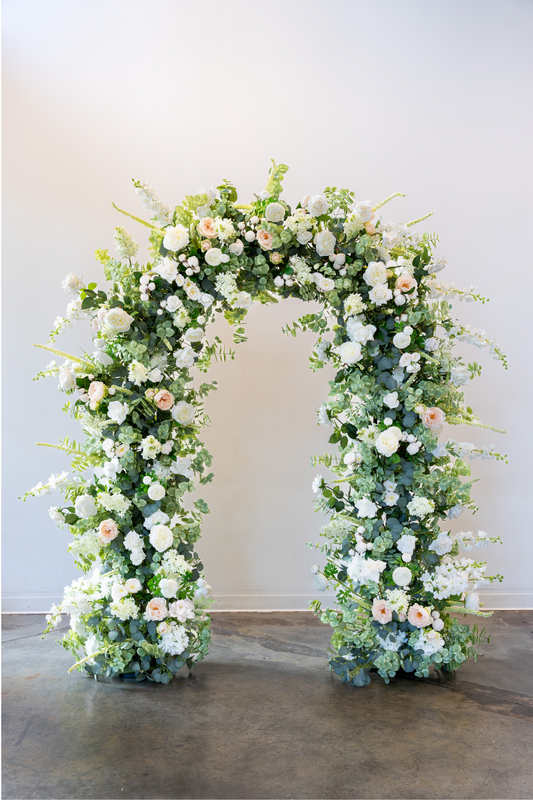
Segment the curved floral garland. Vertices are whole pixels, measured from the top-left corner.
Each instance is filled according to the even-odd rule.
[[[235,327],[235,342],[245,341],[243,321],[253,301],[271,303],[290,296],[323,303],[321,312],[304,316],[286,332],[310,329],[320,336],[310,361],[314,370],[330,362],[338,369],[327,401],[319,411],[319,424],[334,427],[329,442],[339,446],[339,455],[318,457],[337,478],[314,480],[319,507],[332,516],[322,532],[326,565],[312,567],[316,588],[336,587],[338,607],[322,611],[319,601],[311,605],[334,628],[332,670],[355,685],[365,685],[372,667],[387,681],[401,668],[426,676],[431,665],[455,669],[476,652],[482,634],[450,617],[450,610],[481,614],[475,588],[484,582],[485,564],[458,555],[460,550],[500,540],[482,533],[452,535],[440,526],[472,505],[465,457],[503,458],[491,448],[476,449],[470,443],[437,443],[444,423],[482,425],[463,402],[462,387],[482,369],[452,356],[454,341],[468,342],[506,361],[497,343],[452,319],[449,299],[482,300],[472,288],[464,291],[435,279],[445,262],[432,259],[435,236],[416,236],[410,224],[383,223],[370,201],[356,202],[353,192],[330,188],[299,203],[294,211],[279,197],[286,166],[273,164],[267,187],[250,205],[238,205],[236,189],[226,180],[217,190],[202,191],[171,211],[147,184],[134,183],[152,223],[132,217],[150,229],[151,261],[144,266],[135,261],[138,246],[123,228],[116,228],[117,259],[100,250],[96,254],[112,287],[107,293],[70,272],[62,287],[74,295],[65,316],[56,320],[51,340],[75,320],[89,319],[94,329],[94,353],[77,358],[42,345],[66,360],[59,366],[54,360],[38,377],[59,376],[59,388],[70,397],[65,407],[81,423],[86,439],[82,446],[66,440],[55,446],[71,455],[74,474],[55,475],[26,494],[37,496],[59,488],[66,500],[49,515],[75,537],[69,548],[85,576],[67,587],[64,601],[47,616],[49,632],[67,612],[72,627],[61,643],[78,659],[74,666],[94,676],[136,672],[136,678],[168,683],[176,671],[204,658],[209,648],[209,593],[194,547],[207,506],[199,499],[188,513],[181,502],[185,493],[211,480],[211,457],[198,437],[207,420],[202,403],[215,384],[191,385],[191,368],[207,371],[212,358],[227,358],[219,340],[206,342],[206,327],[218,311]]]

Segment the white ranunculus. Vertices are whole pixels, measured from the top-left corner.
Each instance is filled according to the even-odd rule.
[[[76,377],[74,372],[68,367],[62,366],[59,370],[59,386],[61,390],[66,391],[71,389],[76,386]]]
[[[119,425],[123,423],[129,411],[128,405],[119,401],[111,401],[108,406],[107,414],[109,418],[119,424]]]
[[[205,307],[203,308],[209,308],[212,304],[214,301],[214,297],[211,295],[207,293],[202,293],[199,298],[200,303]]]
[[[354,505],[358,508],[358,517],[363,518],[375,518],[377,511],[377,506],[371,501],[367,497],[357,500]]]
[[[275,202],[270,204],[266,206],[265,216],[268,221],[273,223],[277,223],[284,219],[285,215],[285,210],[281,203]]]
[[[194,420],[196,412],[194,406],[184,401],[179,401],[172,409],[171,414],[173,419],[180,424],[185,425],[190,425]]]
[[[222,251],[218,248],[213,247],[208,250],[205,255],[205,259],[208,265],[214,267],[220,265],[222,258]]]
[[[395,584],[401,587],[406,586],[410,584],[412,580],[412,573],[410,569],[406,567],[399,567],[394,570],[392,577]]]
[[[166,493],[165,488],[160,484],[156,482],[150,484],[148,491],[148,495],[151,500],[155,501],[159,501],[164,497]]]
[[[229,245],[229,251],[234,255],[238,256],[242,254],[244,247],[242,240],[238,239],[236,241]]]
[[[386,267],[384,263],[380,262],[370,262],[367,267],[363,275],[363,278],[368,285],[374,287],[381,284],[385,284],[387,282]]]
[[[326,196],[323,194],[317,194],[310,197],[307,204],[307,209],[310,215],[316,217],[320,216],[328,212],[329,205]]]
[[[179,588],[179,584],[173,579],[162,579],[159,584],[159,587],[164,597],[169,599],[175,597],[177,593]]]
[[[362,357],[361,344],[358,342],[346,342],[339,346],[338,351],[337,351],[342,363],[347,364],[353,364],[359,361]]]
[[[393,426],[381,432],[376,439],[375,446],[379,453],[387,457],[389,457],[396,453],[399,447],[399,440],[398,431],[401,437],[401,430],[395,426]]]
[[[57,523],[65,523],[65,517],[61,512],[58,507],[54,507],[52,506],[48,512],[51,519]]]
[[[328,230],[323,230],[316,234],[314,238],[314,243],[316,248],[317,254],[324,257],[333,254],[336,246],[336,239],[333,233]]]
[[[169,283],[172,283],[175,279],[178,272],[178,268],[176,262],[165,258],[154,270],[158,274],[165,280]]]
[[[104,319],[104,324],[111,332],[116,333],[125,332],[129,330],[134,318],[121,308],[113,308],[106,313]]]
[[[163,241],[163,246],[168,250],[174,252],[181,250],[187,246],[189,242],[189,231],[181,224],[171,228],[167,228]]]
[[[313,236],[312,232],[310,231],[301,231],[296,236],[297,240],[300,244],[304,245],[308,244],[311,240]]]
[[[200,327],[196,328],[190,327],[192,328],[187,329],[186,334],[187,339],[191,342],[198,342],[202,340],[205,334],[205,330]]]
[[[388,408],[393,409],[397,408],[399,404],[398,393],[397,391],[386,394],[382,399],[384,404],[388,406]]]
[[[78,293],[84,286],[83,279],[79,276],[73,272],[69,272],[66,276],[62,282],[62,288],[67,292],[74,294]]]
[[[77,497],[74,506],[76,515],[83,519],[87,519],[96,514],[97,510],[96,504],[94,499],[91,495],[85,494]]]
[[[149,539],[153,547],[159,552],[163,552],[173,545],[173,535],[171,529],[167,526],[163,524],[159,524],[153,526],[150,532]]]
[[[404,349],[408,347],[411,343],[411,337],[403,331],[397,333],[393,338],[393,344],[396,348],[400,349]]]
[[[387,284],[378,284],[370,291],[368,296],[370,301],[377,306],[384,305],[391,299],[393,295],[392,290],[388,288]]]

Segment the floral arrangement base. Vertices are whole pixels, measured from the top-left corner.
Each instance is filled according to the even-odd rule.
[[[34,487],[26,497],[61,490],[65,499],[49,515],[74,537],[69,548],[84,576],[67,588],[63,602],[49,613],[48,631],[67,613],[72,625],[62,644],[77,658],[73,668],[108,677],[118,673],[165,684],[184,666],[190,669],[207,655],[210,639],[210,593],[195,547],[208,506],[201,498],[186,507],[184,495],[211,481],[211,456],[201,441],[201,430],[208,422],[203,403],[216,384],[192,379],[208,370],[212,359],[234,358],[217,339],[207,340],[209,323],[221,312],[233,327],[235,343],[245,342],[244,319],[253,302],[267,304],[291,297],[322,304],[318,312],[305,315],[285,330],[290,335],[310,329],[319,337],[309,362],[313,371],[332,364],[336,373],[318,417],[339,453],[314,457],[332,473],[314,480],[317,509],[332,517],[322,529],[322,565],[311,568],[317,590],[335,589],[336,606],[325,610],[317,600],[310,607],[333,629],[331,669],[353,685],[367,685],[372,667],[386,682],[402,670],[424,679],[431,669],[453,671],[478,653],[485,631],[459,624],[452,611],[482,616],[477,588],[486,582],[485,563],[464,556],[465,552],[500,540],[483,532],[451,533],[450,520],[475,507],[470,495],[473,482],[467,459],[505,459],[493,447],[440,439],[446,424],[485,427],[465,403],[463,389],[482,367],[453,354],[455,342],[471,344],[507,364],[499,344],[452,315],[453,301],[485,301],[474,288],[460,289],[437,278],[446,261],[435,256],[436,234],[417,235],[413,226],[427,217],[404,223],[386,222],[377,212],[399,192],[378,204],[357,200],[352,190],[330,187],[291,206],[280,197],[286,166],[273,164],[266,188],[250,204],[238,204],[236,189],[227,181],[168,208],[148,184],[134,182],[150,221],[122,212],[149,231],[149,262],[136,261],[138,245],[122,227],[115,228],[116,257],[101,249],[95,254],[109,283],[106,291],[70,272],[62,285],[73,296],[65,316],[56,319],[51,341],[76,320],[87,320],[93,328],[94,352],[70,355],[49,345],[37,345],[64,360],[50,363],[38,377],[59,377],[59,388],[68,395],[65,410],[79,421],[86,437],[83,446],[65,439],[53,446],[72,457],[73,474],[61,473]]]

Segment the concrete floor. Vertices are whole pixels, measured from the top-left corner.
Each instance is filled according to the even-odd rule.
[[[72,659],[50,637],[41,642],[42,616],[7,616],[3,617],[4,693],[3,797],[15,800],[26,798],[80,799],[151,798],[372,798],[461,798],[513,800],[533,797],[533,672],[531,668],[533,612],[497,612],[487,622],[493,637],[481,662],[468,664],[450,685],[396,678],[388,687],[377,676],[366,689],[348,687],[327,670],[325,654],[330,631],[308,613],[214,613],[212,652],[191,677],[179,676],[169,686],[94,681],[78,673],[66,674]]]

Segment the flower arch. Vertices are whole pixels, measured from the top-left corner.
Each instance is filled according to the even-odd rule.
[[[338,455],[317,457],[333,476],[314,480],[317,508],[332,516],[321,532],[324,565],[312,567],[316,589],[336,588],[336,607],[324,610],[316,600],[311,608],[333,627],[331,669],[355,686],[367,684],[372,667],[387,681],[401,668],[424,677],[432,666],[455,669],[475,653],[483,635],[452,618],[450,611],[483,615],[475,589],[485,581],[485,564],[459,555],[460,551],[499,540],[498,536],[444,531],[449,520],[473,505],[466,457],[505,458],[493,450],[453,441],[437,442],[445,423],[483,426],[464,402],[462,387],[482,370],[476,362],[466,364],[451,352],[455,340],[486,348],[506,365],[501,349],[481,332],[452,319],[450,299],[483,301],[473,288],[463,291],[434,277],[446,263],[433,257],[436,236],[414,234],[413,224],[386,223],[375,215],[394,195],[378,205],[357,201],[352,191],[332,187],[305,199],[293,209],[279,197],[286,166],[273,164],[267,186],[250,205],[238,205],[236,190],[227,180],[215,190],[202,190],[171,210],[146,183],[133,182],[150,222],[121,211],[148,229],[152,256],[145,266],[136,261],[138,246],[122,227],[115,228],[116,258],[103,249],[95,253],[112,288],[105,292],[71,272],[62,287],[73,295],[65,316],[56,320],[51,341],[75,320],[89,319],[93,327],[94,353],[77,357],[42,344],[65,362],[49,364],[37,377],[59,377],[59,388],[69,396],[65,409],[80,422],[86,438],[82,446],[67,439],[54,446],[72,455],[72,473],[53,475],[24,496],[38,496],[59,488],[65,499],[49,515],[75,537],[69,547],[83,576],[67,588],[63,602],[49,613],[47,632],[56,626],[62,613],[70,614],[71,628],[61,643],[77,658],[74,667],[95,676],[128,674],[137,679],[168,683],[181,666],[191,667],[207,655],[210,638],[210,594],[195,547],[208,506],[199,498],[188,513],[181,502],[185,493],[211,481],[211,457],[199,437],[205,424],[204,401],[215,386],[207,381],[193,389],[191,370],[207,371],[212,360],[230,357],[218,340],[206,340],[208,324],[219,311],[233,327],[235,342],[245,341],[244,320],[253,300],[265,304],[289,297],[320,301],[323,308],[286,328],[290,335],[310,328],[319,337],[309,362],[314,371],[331,362],[337,370],[327,399],[318,412],[319,423],[333,428],[328,442],[338,445]]]

